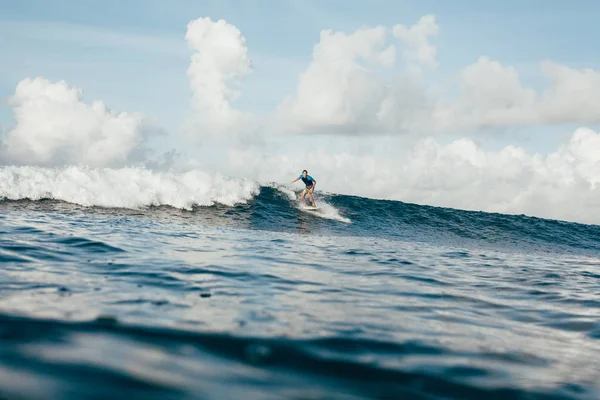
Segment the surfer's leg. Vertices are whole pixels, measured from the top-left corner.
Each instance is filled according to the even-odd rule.
[[[313,207],[316,207],[316,205],[312,192],[308,191],[308,194],[311,200]]]
[[[305,197],[308,191],[306,190],[308,189],[304,189],[301,196],[301,198],[306,204],[306,200]]]

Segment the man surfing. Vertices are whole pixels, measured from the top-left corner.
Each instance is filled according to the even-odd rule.
[[[301,199],[302,198],[308,206],[305,197],[307,193],[312,201],[313,208],[316,208],[316,204],[314,198],[312,194],[316,185],[316,180],[307,174],[307,170],[303,170],[301,175],[297,178],[290,182],[293,183],[301,179],[306,186],[302,193]]]

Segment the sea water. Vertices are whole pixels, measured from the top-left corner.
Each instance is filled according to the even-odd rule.
[[[200,173],[174,175],[149,172],[71,169],[7,168],[0,169],[0,368],[0,398],[38,399],[81,398],[232,399],[493,399],[600,399],[600,227],[520,216],[470,212],[317,192],[318,211],[303,210],[291,189],[224,178],[210,178]]]

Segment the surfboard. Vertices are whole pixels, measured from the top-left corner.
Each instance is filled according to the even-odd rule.
[[[305,210],[313,211],[318,210],[318,208],[314,206],[308,204],[307,204],[300,205],[300,207]]]

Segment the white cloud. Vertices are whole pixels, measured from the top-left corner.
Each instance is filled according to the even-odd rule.
[[[578,124],[600,123],[600,72],[590,69],[578,70],[547,61],[541,63],[541,71],[548,79],[549,85],[541,94],[523,85],[515,68],[482,56],[478,61],[464,68],[461,75],[461,96],[457,102],[441,102],[432,115],[436,131],[480,130],[490,127],[506,127],[578,123]]]
[[[425,83],[419,76],[398,76],[395,81],[388,85],[386,96],[382,101],[376,114],[379,131],[398,135],[405,134],[415,134],[430,133],[432,124],[431,117],[436,105],[433,97],[430,93]]]
[[[276,130],[291,133],[322,133],[346,135],[368,135],[381,133],[425,135],[433,133],[460,132],[467,134],[495,127],[501,128],[563,124],[585,124],[600,123],[600,71],[590,69],[578,70],[547,61],[541,63],[541,72],[547,79],[547,87],[540,92],[522,83],[517,68],[483,56],[461,71],[459,80],[460,94],[457,100],[442,96],[444,88],[436,88],[424,81],[417,64],[433,67],[437,66],[436,47],[430,41],[440,31],[433,15],[427,15],[411,26],[397,25],[393,28],[393,35],[401,41],[400,50],[405,61],[405,72],[391,71],[396,76],[391,80],[379,72],[378,67],[391,68],[395,65],[397,48],[387,44],[387,29],[383,27],[360,29],[350,34],[323,30],[319,43],[315,46],[309,67],[299,76],[296,92],[285,98],[278,108],[274,119]]]
[[[362,134],[423,132],[431,127],[431,118],[435,105],[435,99],[429,97],[429,90],[422,81],[419,73],[414,74],[415,69],[411,68],[392,79],[379,75],[378,69],[395,67],[397,51],[395,44],[387,44],[389,29],[380,27],[360,29],[350,34],[328,30],[322,31],[319,42],[314,48],[311,62],[306,70],[299,77],[296,92],[285,98],[278,108],[274,119],[276,130],[292,133]],[[409,27],[397,24],[393,29],[394,36],[401,40],[403,57],[410,62],[415,61],[430,66],[435,66],[435,47],[430,42],[430,37],[437,35],[438,29],[434,16],[424,16],[415,24]]]
[[[437,66],[436,55],[436,46],[431,43],[429,39],[433,36],[438,36],[439,28],[433,15],[425,15],[419,19],[417,23],[409,27],[401,24],[394,26],[393,31],[395,37],[403,41],[405,45],[403,53],[405,59],[411,61],[416,61],[426,66],[431,67]]]
[[[2,157],[7,162],[22,164],[53,165],[62,164],[84,164],[94,166],[103,166],[123,164],[142,150],[141,146],[146,136],[144,119],[139,113],[115,113],[110,110],[100,101],[95,101],[90,104],[83,102],[83,93],[81,89],[72,87],[63,81],[54,83],[42,78],[21,80],[9,102],[14,110],[16,125],[14,129],[8,131],[2,142]]]
[[[235,109],[230,104],[240,96],[240,91],[235,89],[235,85],[239,83],[240,79],[251,72],[251,62],[246,44],[245,39],[237,28],[223,20],[213,21],[209,18],[200,18],[189,22],[185,38],[190,48],[194,51],[187,73],[193,93],[192,107],[194,113],[188,129],[191,136],[197,139],[201,139],[210,136],[218,136],[236,133],[236,130],[246,128],[248,116]]]
[[[392,44],[378,54],[377,57],[378,62],[385,68],[390,68],[394,66],[396,61],[397,53],[396,46]]]
[[[390,67],[395,63],[396,50],[393,45],[385,47],[387,34],[384,27],[361,29],[351,34],[326,30],[321,32],[320,40],[313,50],[312,60],[306,71],[300,75],[295,95],[286,97],[277,110],[277,121],[281,129],[290,132],[311,132],[325,129],[330,132],[354,133],[373,129],[377,124],[377,113],[386,94],[386,89],[381,78],[367,67],[375,66]]]
[[[550,61],[541,62],[541,70],[543,74],[550,82],[549,88],[542,94],[540,102],[543,113],[542,119],[549,123],[600,123],[600,71],[587,68],[579,70],[570,68]]]
[[[231,151],[227,166],[229,173],[266,181],[288,182],[306,167],[318,183],[319,190],[331,192],[405,201],[413,203],[501,213],[523,214],[588,223],[600,223],[600,133],[584,128],[575,131],[568,142],[546,156],[528,152],[516,146],[507,146],[499,151],[485,151],[470,139],[461,139],[443,146],[432,138],[424,139],[411,149],[403,149],[402,142],[390,143],[381,151],[349,152],[319,146],[311,151],[291,151],[281,148],[270,156],[259,154],[255,150]]]

